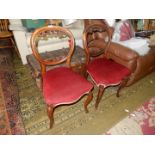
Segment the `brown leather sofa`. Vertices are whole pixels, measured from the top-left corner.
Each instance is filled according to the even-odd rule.
[[[141,56],[133,50],[122,45],[112,42],[111,43],[107,52],[107,57],[111,59],[112,59],[118,63],[123,65],[130,69],[132,72],[128,82],[127,82],[126,86],[130,86],[131,85],[148,74],[155,70],[155,48],[152,46],[150,51],[146,55],[142,56]],[[95,20],[97,19],[92,20],[88,19],[90,20],[85,20],[85,29],[89,24],[100,23],[107,24],[105,21],[101,20]],[[94,42],[96,48],[101,48],[104,46],[102,40],[98,39]],[[113,30],[109,26],[111,34],[112,36]]]

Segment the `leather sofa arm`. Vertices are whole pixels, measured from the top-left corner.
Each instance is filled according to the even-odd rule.
[[[138,53],[137,53],[133,50],[127,47],[121,45],[117,43],[111,42],[111,43],[108,49],[108,53],[110,53],[116,56],[117,57],[121,58],[121,59],[129,61],[130,60],[137,59],[139,57]]]
[[[109,52],[109,54],[111,54],[115,55],[117,57],[121,58],[121,59],[129,61],[129,60],[136,59],[139,57],[138,53],[137,53],[133,50],[124,46],[121,45],[117,43],[111,42],[109,47],[108,49],[107,56]],[[101,39],[97,39],[99,40],[93,40],[93,41],[89,43],[89,47],[93,47],[98,48],[100,49],[105,48],[106,43]]]
[[[133,50],[131,49],[116,43],[112,42],[111,43],[108,50],[107,55],[106,53],[107,58],[111,59],[118,63],[123,65],[124,66],[125,66],[131,70],[131,72],[134,72],[137,66],[137,58],[139,57],[138,53],[137,53]]]
[[[111,59],[118,63],[123,65],[124,66],[125,66],[131,70],[133,72],[134,72],[137,66],[137,59],[139,56],[135,51],[119,44],[112,42],[111,43],[106,54],[107,58]],[[91,42],[90,42],[88,46],[89,46],[90,53],[94,53],[92,52],[98,53],[99,50],[103,48],[104,50],[105,45],[106,45],[104,41],[101,39],[97,39],[99,40],[94,40]]]

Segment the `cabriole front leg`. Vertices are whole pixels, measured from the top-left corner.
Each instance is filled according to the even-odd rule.
[[[50,121],[50,128],[52,128],[54,123],[54,119],[53,115],[54,111],[54,107],[52,106],[48,106],[47,109],[48,116]]]
[[[103,95],[105,89],[103,85],[102,87],[100,84],[98,93],[95,105],[95,109],[97,109],[100,101]]]
[[[88,95],[86,96],[88,96],[85,102],[84,103],[84,109],[87,114],[89,112],[87,107],[88,105],[88,103],[89,105],[93,97],[93,94],[91,90]]]

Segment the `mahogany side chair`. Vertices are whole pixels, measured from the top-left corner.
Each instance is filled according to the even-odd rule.
[[[75,103],[85,95],[87,95],[86,101],[84,103],[84,109],[87,114],[88,110],[87,107],[93,97],[92,91],[93,87],[93,84],[85,79],[83,76],[78,73],[73,71],[72,68],[71,60],[74,50],[75,43],[73,35],[68,29],[58,26],[44,26],[46,27],[42,27],[35,30],[32,35],[30,41],[33,54],[40,64],[41,69],[42,83],[42,89],[44,100],[47,106],[47,112],[50,122],[50,128],[52,128],[54,121],[53,112],[54,114],[54,109],[58,106],[63,105],[67,105]],[[43,58],[39,50],[39,46],[38,45],[45,41],[49,41],[50,44],[50,39],[55,39],[53,40],[57,41],[57,39],[61,39],[63,44],[65,41],[65,47],[66,45],[68,50],[66,51],[64,51],[64,55],[58,56],[58,54],[57,53],[55,58],[47,59]],[[49,66],[49,65],[53,66],[52,69],[46,70],[47,66]],[[60,65],[65,62],[65,66]],[[66,50],[66,47],[61,49]]]
[[[119,95],[120,89],[124,87],[127,81],[130,74],[131,73],[129,69],[107,57],[108,48],[110,44],[111,40],[111,33],[108,26],[105,24],[92,24],[85,28],[85,29],[83,33],[83,43],[84,47],[87,57],[87,72],[88,74],[94,82],[95,84],[99,89],[95,105],[96,110],[100,101],[103,95],[105,88],[112,86],[119,85],[116,96],[119,97]]]
[[[19,57],[20,57],[20,55],[14,40],[12,31],[9,30],[9,23],[8,19],[0,19],[0,39],[1,41],[0,45],[0,49],[5,48],[14,48]]]

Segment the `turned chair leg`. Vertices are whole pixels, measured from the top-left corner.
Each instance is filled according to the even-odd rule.
[[[116,96],[119,97],[120,95],[120,90],[125,87],[129,79],[129,77],[127,77],[123,79],[120,84],[117,91]]]
[[[104,86],[99,86],[99,89],[96,101],[95,105],[95,109],[97,109],[100,101],[103,95],[105,89]]]
[[[48,116],[50,120],[50,128],[52,128],[54,123],[54,116],[53,118],[54,107],[52,106],[48,106],[47,109]]]
[[[84,109],[87,114],[89,112],[87,107],[88,105],[91,101],[93,97],[93,95],[92,91],[90,91],[86,100],[84,103]]]
[[[13,47],[14,47],[15,50],[19,58],[21,57],[18,49],[13,38],[11,37],[10,39]]]

